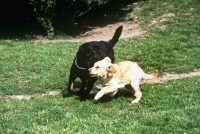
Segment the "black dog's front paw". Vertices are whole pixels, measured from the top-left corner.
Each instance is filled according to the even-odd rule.
[[[76,91],[76,95],[80,96],[84,94],[84,89],[79,89],[81,90]]]
[[[80,91],[76,92],[76,95],[80,96],[84,93],[83,92],[79,90]]]
[[[66,90],[63,90],[61,93],[64,99],[65,98],[71,96],[72,93]]]
[[[88,96],[82,95],[80,98],[81,103],[82,102],[87,100]]]

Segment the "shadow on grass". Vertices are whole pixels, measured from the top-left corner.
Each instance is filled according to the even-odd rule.
[[[119,89],[117,93],[114,97],[108,96],[110,95],[105,95],[101,98],[100,99],[100,100],[94,102],[97,103],[106,103],[112,101],[114,99],[116,99],[122,97],[128,98],[132,98],[134,94],[133,95],[133,91],[125,89],[121,89],[121,90]],[[80,101],[80,96],[82,95],[78,93],[78,91],[69,92],[65,90],[64,89],[62,93],[61,93],[63,98],[74,97],[75,97],[76,100]],[[94,92],[90,93],[90,94],[87,100],[85,101],[90,100],[94,100],[94,98],[97,93],[96,91],[95,93]]]
[[[96,104],[101,103],[106,103],[112,101],[113,99],[117,99],[121,97],[129,98],[133,98],[133,94],[134,95],[132,91],[123,89],[119,89],[115,96],[114,97],[108,96],[110,95],[105,95],[97,101],[94,103],[98,103]],[[96,94],[91,94],[89,99],[94,99],[94,98]]]

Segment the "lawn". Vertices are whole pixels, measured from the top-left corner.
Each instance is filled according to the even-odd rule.
[[[98,102],[93,99],[97,91],[93,89],[89,99],[85,102],[79,102],[79,97],[74,95],[64,98],[60,95],[52,96],[40,96],[39,94],[58,89],[65,89],[68,82],[69,70],[76,52],[82,43],[61,42],[53,43],[37,43],[27,40],[9,41],[1,40],[0,43],[0,104],[0,133],[62,133],[67,133],[71,134],[76,133],[84,134],[97,133],[108,133],[112,134],[121,133],[127,134],[150,133],[184,133],[193,134],[200,133],[200,102],[199,98],[200,90],[200,76],[169,81],[164,83],[140,85],[144,96],[138,104],[132,105],[130,103],[134,96],[134,93],[124,88],[120,90],[114,98],[110,98],[109,96],[105,96]],[[114,48],[116,61],[129,60],[138,62],[145,72],[150,73],[155,69],[159,69],[159,76],[162,76],[165,72],[172,73],[187,73],[196,70],[200,70],[200,3],[196,0],[182,0],[178,1],[166,0],[150,0],[148,1],[139,1],[132,6],[134,14],[138,16],[138,22],[147,32],[142,36],[125,39],[120,39],[118,43]],[[20,94],[35,94],[35,96],[29,100],[8,99],[8,95],[18,95]],[[156,24],[150,23],[154,20],[163,20],[159,17],[165,14],[174,14],[165,21],[160,21]],[[77,80],[76,87],[80,86],[80,80]],[[136,7],[140,9],[135,12]],[[165,29],[161,29],[164,25]],[[153,25],[150,28],[149,24]]]

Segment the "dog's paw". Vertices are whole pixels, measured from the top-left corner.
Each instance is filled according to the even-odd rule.
[[[94,100],[98,100],[102,97],[97,94],[94,98]]]
[[[61,93],[63,97],[63,98],[70,97],[72,94],[73,93],[66,90],[63,90]]]
[[[85,102],[87,98],[85,97],[80,97],[80,102]]]
[[[136,99],[134,100],[130,103],[135,104],[139,102],[140,101]]]
[[[97,95],[96,97],[95,95],[94,100],[99,100],[100,99]]]
[[[99,100],[104,94],[101,93],[103,92],[99,92],[95,95],[94,99],[97,100]]]

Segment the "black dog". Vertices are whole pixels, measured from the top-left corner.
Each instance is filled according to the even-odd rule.
[[[82,82],[81,87],[78,93],[81,95],[80,100],[82,101],[86,100],[90,93],[91,89],[92,89],[97,78],[98,77],[90,77],[88,71],[88,69],[92,67],[94,64],[96,62],[100,60],[101,60],[107,56],[114,62],[114,53],[113,48],[116,43],[117,43],[122,31],[123,26],[121,26],[117,28],[113,37],[109,42],[101,41],[97,42],[97,41],[88,42],[80,46],[70,70],[69,84],[67,89],[69,92],[73,91],[75,79],[78,77],[80,78]]]

